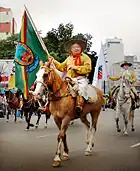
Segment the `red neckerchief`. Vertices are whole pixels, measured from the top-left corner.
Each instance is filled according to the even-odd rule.
[[[82,52],[78,54],[72,54],[73,58],[75,58],[75,66],[80,66],[81,64],[81,56]]]

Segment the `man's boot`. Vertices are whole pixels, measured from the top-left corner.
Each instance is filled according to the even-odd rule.
[[[84,98],[81,96],[77,96],[76,107],[76,112],[79,113],[83,111],[84,102],[85,102]]]

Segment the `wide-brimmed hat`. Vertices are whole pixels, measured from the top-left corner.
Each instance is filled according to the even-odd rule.
[[[121,68],[122,66],[123,68],[126,63],[129,67],[132,66],[132,63],[125,61],[124,61],[120,64]]]
[[[86,42],[82,40],[73,40],[75,39],[71,40],[65,43],[65,49],[68,53],[69,51],[70,53],[71,47],[73,44],[77,44],[80,45],[80,46],[83,52],[86,48]]]

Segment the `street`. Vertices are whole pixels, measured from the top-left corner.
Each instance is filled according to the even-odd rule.
[[[114,119],[115,113],[113,110],[107,109],[106,111],[102,111],[99,118],[97,128],[95,139],[95,145],[92,156],[85,156],[84,151],[86,147],[85,140],[85,127],[79,120],[75,120],[74,125],[69,126],[67,133],[68,137],[68,142],[70,153],[70,160],[63,162],[61,168],[52,168],[52,160],[56,150],[57,140],[57,129],[52,117],[48,122],[48,128],[44,130],[45,123],[45,119],[43,115],[38,129],[33,128],[29,131],[25,131],[25,127],[26,125],[25,121],[19,121],[15,124],[12,120],[7,124],[5,119],[0,119],[0,171],[51,171],[55,169],[61,170],[74,171],[140,171],[140,110],[136,110],[135,115],[135,132],[131,132],[131,127],[129,126],[130,130],[128,136],[124,136],[121,131],[121,133],[117,133]],[[32,124],[36,122],[37,117],[33,115]],[[123,131],[123,123],[121,120],[121,127]]]

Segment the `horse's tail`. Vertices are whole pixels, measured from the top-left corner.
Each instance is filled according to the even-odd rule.
[[[132,109],[129,114],[129,120],[132,120]]]
[[[104,105],[106,105],[107,101],[103,94],[101,90],[95,87],[97,93],[101,100],[101,104]]]

